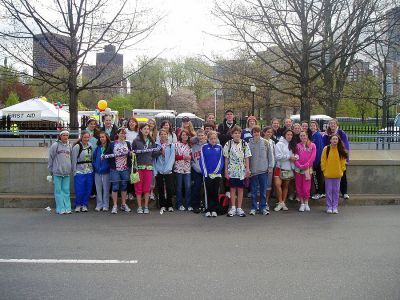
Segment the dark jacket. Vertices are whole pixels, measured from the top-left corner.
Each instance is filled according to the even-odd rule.
[[[230,127],[229,128],[226,122],[226,119],[224,119],[222,123],[218,125],[218,130],[217,130],[219,135],[218,136],[220,142],[223,147],[226,143],[228,141],[232,138],[230,133],[230,129],[237,124],[235,118],[233,121],[233,125]]]
[[[160,149],[161,151],[161,146],[155,143],[150,143],[148,147],[145,146],[145,144],[140,137],[139,135],[133,142],[132,145],[132,150],[135,152],[137,160],[137,164],[140,165],[152,165],[153,161],[153,159],[161,154]]]
[[[115,139],[116,133],[118,129],[116,125],[114,123],[111,130],[111,134],[109,136],[111,141],[114,141]],[[103,127],[100,129],[105,132],[106,132],[106,129],[104,124]]]

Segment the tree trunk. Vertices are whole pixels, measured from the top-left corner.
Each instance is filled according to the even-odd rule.
[[[270,89],[266,89],[265,95],[264,97],[265,103],[264,114],[264,118],[266,122],[266,124],[271,124],[272,117],[271,100],[271,91]]]

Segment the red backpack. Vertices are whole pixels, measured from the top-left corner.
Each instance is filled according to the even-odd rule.
[[[218,197],[218,201],[216,211],[218,215],[223,215],[227,214],[228,210],[229,210],[229,206],[230,198],[228,197],[224,194],[219,194]]]

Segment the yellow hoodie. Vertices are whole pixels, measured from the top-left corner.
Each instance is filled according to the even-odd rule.
[[[330,149],[329,154],[327,159],[326,155],[327,149],[328,146],[325,146],[322,153],[321,160],[321,169],[323,173],[326,178],[341,178],[343,175],[343,173],[346,169],[346,159],[344,158],[340,159],[339,154],[337,147],[330,146]]]

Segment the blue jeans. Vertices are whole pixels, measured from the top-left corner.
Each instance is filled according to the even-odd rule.
[[[176,173],[176,190],[177,188],[176,194],[176,198],[177,200],[176,205],[178,209],[181,205],[183,205],[183,196],[182,189],[184,184],[185,196],[185,205],[184,205],[187,209],[191,204],[191,174]]]
[[[262,174],[255,175],[250,178],[251,184],[251,191],[252,209],[256,210],[257,208],[257,191],[259,190],[260,193],[260,210],[264,209],[267,207],[266,200],[266,193],[268,177],[267,173],[260,173]],[[256,187],[260,186],[259,187],[259,189]]]
[[[79,174],[79,173],[74,176],[74,184],[76,197],[75,202],[75,206],[88,206],[88,203],[92,188],[94,178],[94,174],[93,173],[83,174]]]
[[[191,177],[191,181],[193,181],[193,183],[191,189],[191,202],[192,206],[194,209],[198,209],[200,208],[200,204],[201,190],[203,183],[203,178],[202,173],[198,173],[194,170],[192,168]]]
[[[71,210],[70,191],[70,176],[53,176],[54,187],[54,191],[56,206],[56,212],[59,213],[69,211]]]
[[[130,180],[130,170],[127,170],[119,171],[111,169],[110,172],[110,180],[113,192],[123,191],[127,191],[128,183]]]

